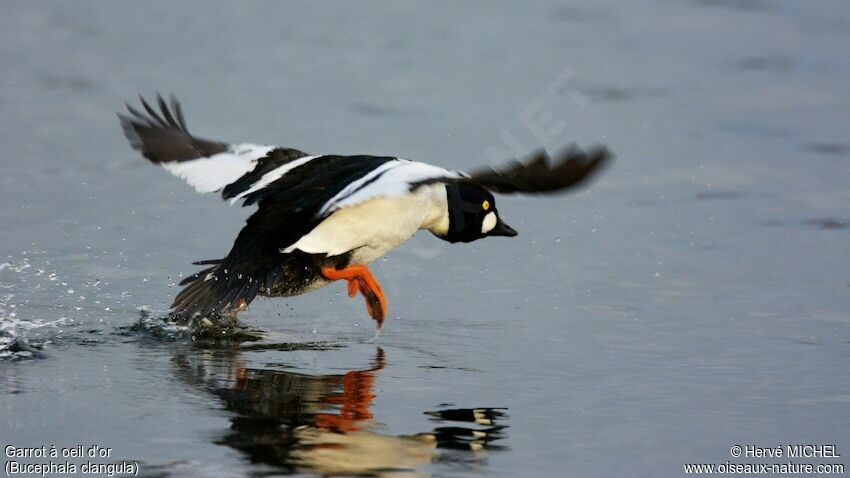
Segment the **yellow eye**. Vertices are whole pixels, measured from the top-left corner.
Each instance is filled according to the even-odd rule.
[[[490,204],[488,200],[484,200],[482,204],[482,209],[485,210],[489,210],[490,206]]]

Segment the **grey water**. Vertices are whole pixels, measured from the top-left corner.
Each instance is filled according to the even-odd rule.
[[[819,461],[850,464],[850,19],[847,2],[648,0],[636,2],[457,2],[425,5],[402,2],[4,2],[0,20],[0,444],[19,447],[97,445],[113,448],[109,460],[138,462],[141,476],[397,475],[468,476],[680,476],[686,463],[747,462],[729,455],[733,445],[835,444],[843,458]],[[452,246],[423,233],[372,267],[387,294],[390,315],[378,340],[361,300],[348,299],[342,283],[292,299],[258,300],[239,318],[242,329],[210,339],[160,321],[193,261],[222,256],[251,211],[202,195],[131,152],[114,115],[138,93],[150,95],[173,92],[182,102],[190,132],[213,139],[279,144],[318,153],[389,154],[464,170],[545,148],[606,143],[618,158],[589,188],[563,197],[497,197],[499,211],[520,236]]]

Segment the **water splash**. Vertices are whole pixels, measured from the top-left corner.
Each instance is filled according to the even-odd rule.
[[[61,333],[63,326],[73,322],[63,313],[57,318],[45,318],[21,317],[19,313],[23,306],[31,306],[30,301],[16,299],[15,289],[39,290],[44,288],[42,282],[47,282],[54,286],[68,287],[68,284],[61,280],[57,273],[38,266],[33,265],[28,254],[24,252],[21,258],[0,263],[0,310],[0,360],[20,360],[47,357],[42,349]],[[45,267],[50,263],[46,262]]]
[[[37,358],[43,358],[47,356],[42,350],[45,345],[52,341],[48,338],[54,334],[40,334],[36,336],[33,330],[50,329],[58,329],[69,322],[68,318],[64,316],[54,320],[23,320],[17,317],[16,305],[13,301],[15,294],[5,293],[0,296],[0,360],[17,360]]]
[[[139,312],[139,319],[132,325],[123,330],[130,333],[145,333],[161,339],[172,340],[190,339],[194,341],[259,341],[262,337],[258,331],[245,327],[233,319],[223,318],[210,319],[201,317],[186,319],[171,314],[163,315],[155,315],[142,308]]]

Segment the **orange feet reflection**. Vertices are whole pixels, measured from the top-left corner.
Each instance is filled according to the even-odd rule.
[[[375,396],[372,390],[375,379],[374,372],[382,370],[385,366],[385,358],[383,350],[378,348],[375,366],[370,369],[350,371],[337,380],[337,384],[341,380],[343,391],[325,396],[320,401],[328,404],[340,406],[339,414],[319,413],[314,416],[315,424],[317,428],[340,432],[349,432],[361,430],[364,423],[374,418],[369,408]]]

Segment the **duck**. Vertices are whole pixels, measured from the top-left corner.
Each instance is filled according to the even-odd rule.
[[[523,161],[515,159],[500,167],[486,167],[467,173],[393,156],[313,154],[290,147],[216,141],[195,136],[188,131],[180,103],[171,94],[168,102],[158,93],[154,106],[140,95],[140,109],[127,103],[127,112],[117,114],[123,131],[131,147],[152,163],[185,181],[199,193],[219,193],[224,201],[257,207],[238,234],[229,252],[223,258],[192,262],[203,269],[184,278],[169,310],[175,317],[234,318],[258,296],[289,297],[314,291],[336,281],[346,281],[348,296],[363,295],[368,313],[379,331],[387,315],[387,298],[368,266],[408,240],[421,229],[448,243],[467,243],[490,237],[513,237],[519,233],[502,220],[493,194],[542,194],[569,191],[585,183],[608,164],[613,156],[605,146],[595,146],[586,152],[574,145],[553,158],[543,149]]]

